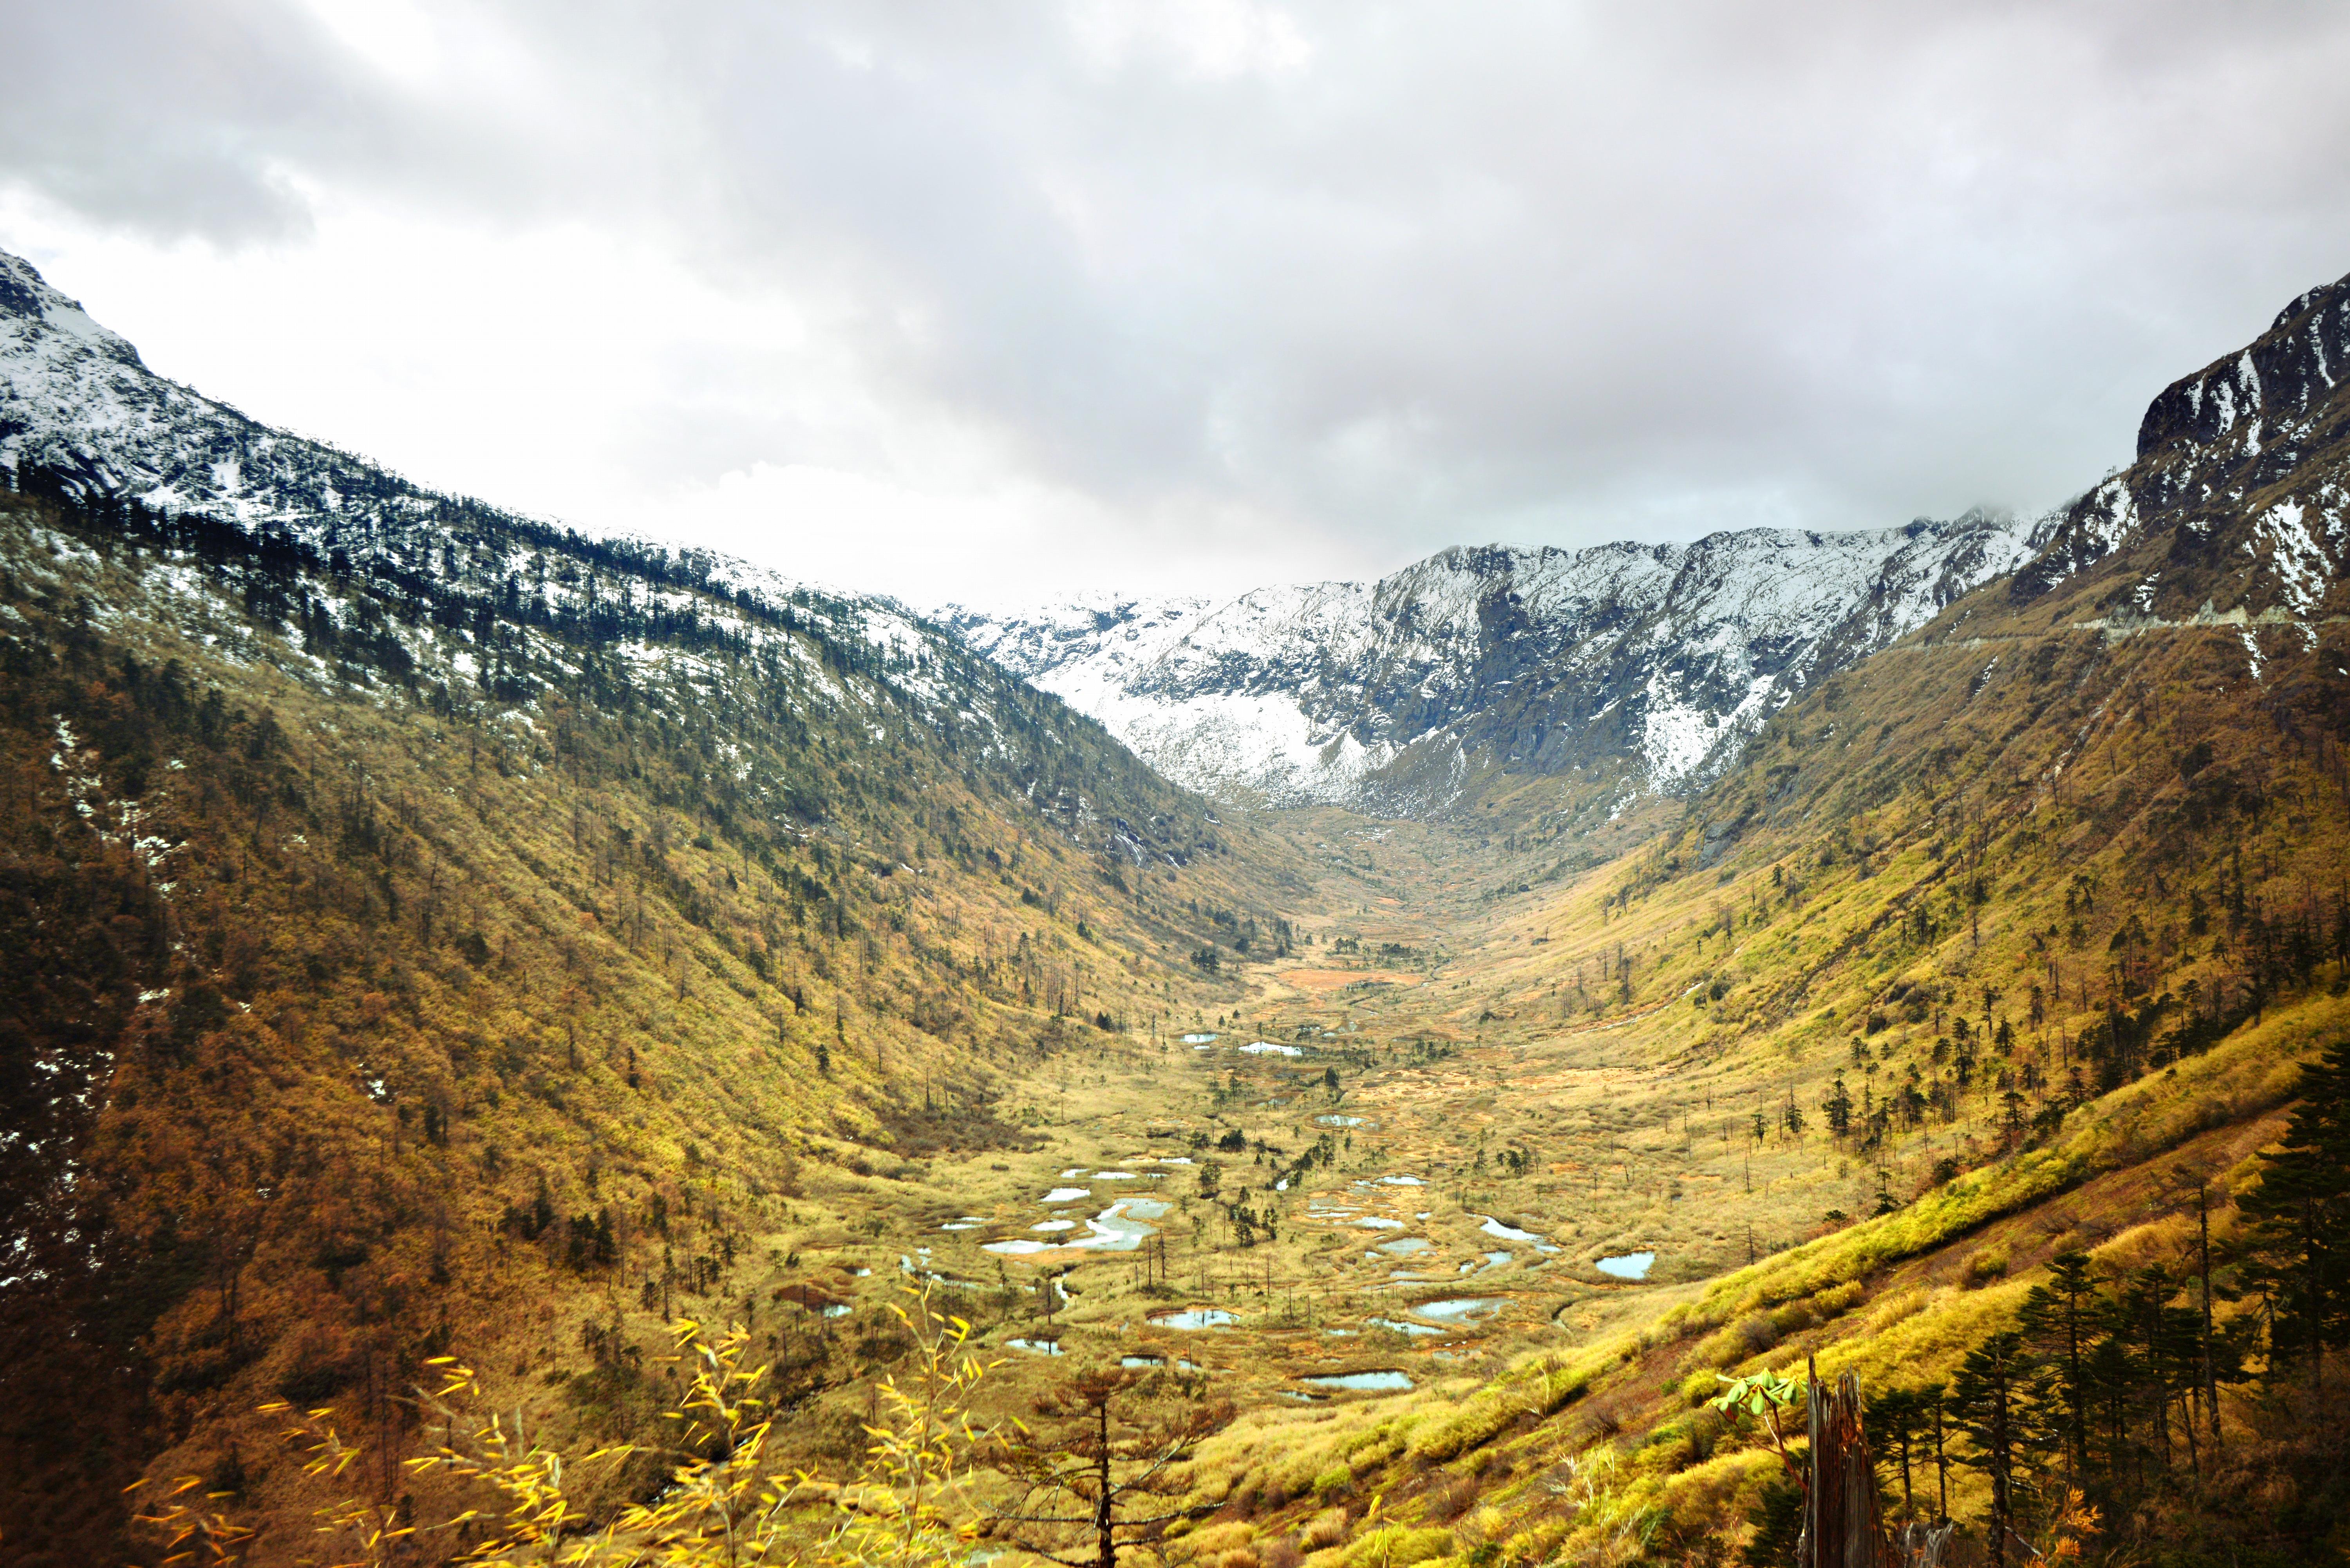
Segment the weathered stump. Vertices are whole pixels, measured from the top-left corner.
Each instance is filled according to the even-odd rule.
[[[1831,1389],[1820,1383],[1814,1365],[1808,1388],[1808,1426],[1811,1479],[1805,1509],[1804,1539],[1810,1549],[1806,1568],[1883,1568],[1885,1545],[1873,1462],[1866,1444],[1862,1401],[1855,1376],[1846,1372]]]
[[[1888,1540],[1883,1527],[1875,1468],[1865,1428],[1864,1406],[1856,1376],[1846,1372],[1830,1388],[1819,1382],[1815,1363],[1809,1365],[1807,1423],[1810,1474],[1796,1560],[1806,1568],[1942,1568],[1954,1527],[1946,1521],[1933,1527],[1914,1521]]]

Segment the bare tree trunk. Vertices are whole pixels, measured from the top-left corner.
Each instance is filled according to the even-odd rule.
[[[1804,1508],[1804,1548],[1797,1556],[1805,1568],[1881,1568],[1886,1555],[1875,1472],[1865,1434],[1862,1402],[1856,1378],[1846,1372],[1831,1390],[1819,1382],[1814,1365],[1807,1391],[1811,1479]]]
[[[1108,1439],[1109,1406],[1106,1400],[1098,1409],[1098,1491],[1096,1502],[1096,1526],[1097,1536],[1097,1568],[1117,1568],[1116,1524],[1111,1469],[1112,1449]]]
[[[1948,1549],[1956,1527],[1948,1521],[1935,1526],[1913,1520],[1889,1543],[1886,1558],[1887,1568],[1944,1568]]]

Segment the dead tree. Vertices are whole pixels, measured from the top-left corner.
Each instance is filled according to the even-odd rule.
[[[1107,1368],[1085,1373],[1036,1402],[1036,1412],[1051,1425],[1001,1440],[986,1462],[1018,1489],[1010,1501],[986,1515],[987,1532],[1066,1568],[1117,1568],[1119,1549],[1159,1541],[1169,1524],[1200,1511],[1179,1505],[1185,1488],[1174,1475],[1201,1440],[1228,1423],[1233,1412],[1230,1403],[1187,1399],[1154,1400],[1150,1381],[1133,1372]]]
[[[1808,1476],[1796,1561],[1805,1568],[1941,1568],[1954,1528],[1947,1522],[1929,1527],[1914,1522],[1891,1539],[1883,1530],[1875,1463],[1867,1441],[1862,1399],[1856,1376],[1846,1372],[1832,1387],[1821,1384],[1814,1365],[1809,1367],[1807,1396]]]

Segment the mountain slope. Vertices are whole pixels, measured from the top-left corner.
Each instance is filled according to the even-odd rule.
[[[1725,1376],[1856,1373],[1867,1395],[1917,1398],[1871,1409],[1889,1518],[1930,1518],[1946,1483],[1960,1561],[1988,1561],[1993,1538],[2049,1552],[2067,1531],[2100,1563],[2339,1562],[2345,1449],[2323,1384],[2344,1332],[2313,1328],[2303,1267],[2259,1214],[2341,1200],[2335,1187],[2271,1187],[2304,1065],[2350,1035],[2350,392],[2331,378],[2350,317],[2349,278],[2296,300],[2258,340],[2154,400],[2138,458],[2045,526],[2043,556],[1958,600],[1923,629],[1786,705],[1669,834],[1565,893],[1524,896],[1482,944],[1466,984],[1408,1023],[1480,1049],[1455,1101],[1413,1085],[1422,1116],[1528,1157],[1460,1200],[1532,1232],[1572,1231],[1594,1252],[1648,1251],[1663,1284],[1517,1292],[1567,1332],[1481,1380],[1339,1413],[1264,1414],[1203,1459],[1203,1492],[1222,1509],[1201,1552],[1320,1548],[1308,1562],[1362,1564],[1395,1552],[1448,1561],[1792,1561],[1793,1493],[1761,1424],[1704,1408]],[[2062,1300],[2079,1292],[2095,1355],[2095,1428],[2069,1452]],[[1949,1474],[1897,1433],[1947,1407]],[[2102,1516],[2095,1531],[2061,1524],[2065,1489],[2080,1486]],[[2015,1383],[1995,1434],[1985,1384],[2006,1356]],[[1471,1096],[1495,1081],[1526,1086],[1523,1110]],[[2015,1485],[2004,1538],[1994,1517],[1993,1471]],[[2338,1100],[2298,1107],[2339,1127]],[[1394,1117],[1403,1094],[1362,1107]]]
[[[2020,533],[2004,521],[1972,513],[1950,524],[1920,520],[1900,530],[1840,535],[1761,530],[1711,535],[1689,545],[1612,545],[1577,551],[1451,548],[1380,581],[1260,589],[1219,606],[1201,600],[1087,600],[1009,618],[951,607],[942,617],[981,651],[1097,717],[1169,776],[1211,794],[1284,804],[1332,802],[1399,815],[1445,812],[1485,771],[1567,776],[1598,797],[1690,787],[1719,773],[1768,714],[1825,677],[1905,635],[1976,584],[2012,569],[2025,551]]]
[[[259,1402],[401,1388],[452,1335],[529,1378],[555,1311],[593,1310],[601,1333],[657,1344],[660,1313],[687,1300],[739,1302],[779,1266],[751,1251],[811,1188],[875,1213],[956,1213],[955,1151],[1024,1147],[1040,1116],[1019,1088],[1045,1063],[1142,1031],[1172,1008],[1228,1007],[1241,982],[1191,958],[1243,929],[1280,936],[1280,901],[1299,890],[1273,850],[1160,780],[1095,724],[883,602],[829,597],[732,563],[580,535],[416,486],[162,382],[18,262],[0,257],[0,915],[12,961],[0,982],[0,1524],[16,1562],[120,1561],[127,1482],[165,1448],[208,1474],[236,1470]],[[862,1365],[848,1344],[811,1347],[803,1385],[852,1376]],[[299,1480],[278,1475],[280,1505],[301,1513]]]

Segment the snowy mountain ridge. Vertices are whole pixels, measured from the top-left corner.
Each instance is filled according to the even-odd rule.
[[[705,649],[753,658],[772,687],[759,701],[856,716],[877,744],[909,722],[943,738],[970,763],[1012,777],[1031,805],[1071,838],[1134,859],[1189,853],[1167,813],[1136,805],[1170,793],[1085,720],[889,597],[827,590],[746,561],[621,535],[592,535],[465,497],[432,491],[334,447],[273,428],[148,369],[135,348],[17,257],[0,251],[0,488],[43,493],[72,507],[133,508],[218,528],[216,560],[150,560],[140,568],[158,595],[182,594],[186,617],[234,624],[223,607],[241,603],[306,649],[287,672],[380,699],[527,708],[553,676],[577,677],[586,664],[688,706],[709,697],[719,668]],[[296,601],[270,574],[279,567],[317,585]]]
[[[325,553],[420,562],[436,569],[511,575],[518,561],[473,528],[448,529],[460,514],[513,544],[587,545],[591,537],[555,524],[414,484],[368,459],[260,423],[234,408],[151,372],[132,345],[52,286],[23,259],[0,251],[0,482],[17,488],[33,477],[67,496],[134,502],[158,513],[195,513],[282,535]],[[618,535],[599,542],[620,559],[680,586],[794,607],[799,617],[898,659],[918,662],[936,636],[893,599],[827,589],[735,557]],[[573,584],[541,578],[530,586],[559,608],[574,600]]]
[[[1681,789],[1712,777],[1772,711],[1815,681],[1912,631],[1964,592],[2018,566],[2032,553],[2024,527],[1981,510],[1944,523],[1922,518],[1901,528],[1841,534],[1759,529],[1717,534],[1686,545],[1612,544],[1575,550],[1451,547],[1375,583],[1338,582],[1261,588],[1227,601],[1093,596],[1003,616],[948,606],[939,617],[990,658],[1095,716],[1168,776],[1212,794],[1284,804],[1328,803],[1409,815],[1446,810],[1477,769],[1604,776],[1637,791]]]

